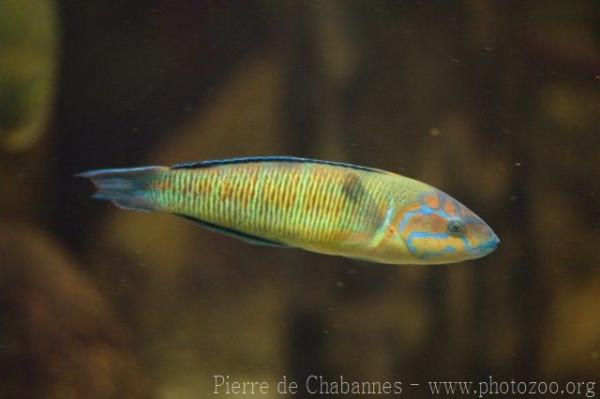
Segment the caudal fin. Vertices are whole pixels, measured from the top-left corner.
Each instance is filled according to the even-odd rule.
[[[75,176],[83,177],[90,180],[95,186],[97,190],[91,198],[110,201],[121,208],[145,211],[151,211],[158,210],[149,197],[149,192],[148,188],[150,183],[157,174],[168,168],[158,166],[144,167],[94,170],[78,174]]]

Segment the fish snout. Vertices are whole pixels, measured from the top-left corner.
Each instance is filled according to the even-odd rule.
[[[491,232],[489,238],[485,241],[475,248],[473,252],[479,257],[484,256],[496,250],[500,243],[500,239],[498,237],[495,233]]]

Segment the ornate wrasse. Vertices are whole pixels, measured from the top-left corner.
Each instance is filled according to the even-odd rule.
[[[466,207],[445,193],[424,183],[386,171],[349,164],[292,157],[253,157],[180,164],[171,167],[157,166],[89,171],[79,175],[91,180],[97,187],[95,198],[111,201],[121,208],[172,213],[195,221],[208,228],[257,244],[296,247],[315,252],[394,264],[443,264],[481,257],[492,252],[500,241],[488,225]]]

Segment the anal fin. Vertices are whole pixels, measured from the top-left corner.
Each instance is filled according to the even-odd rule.
[[[205,221],[200,219],[185,215],[175,213],[176,216],[179,216],[200,225],[208,230],[220,233],[246,242],[252,244],[257,245],[281,247],[290,247],[283,243],[267,239],[249,234],[241,232],[237,230],[225,227]]]

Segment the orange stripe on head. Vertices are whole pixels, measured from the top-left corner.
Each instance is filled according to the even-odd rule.
[[[431,194],[429,194],[425,196],[423,200],[427,206],[433,209],[438,208],[440,205],[440,201],[438,196]]]
[[[445,248],[449,247],[453,248],[457,252],[465,251],[464,244],[461,240],[457,240],[450,238],[435,238],[424,237],[420,238],[416,238],[411,241],[417,250],[417,253],[442,253]]]
[[[402,218],[403,218],[404,214],[408,212],[412,212],[417,210],[420,208],[420,204],[416,203],[412,203],[409,205],[404,207],[398,211],[393,220],[393,224],[399,223]]]
[[[400,223],[403,218],[405,213],[415,211],[421,207],[418,203],[411,203],[398,211],[393,217],[389,224],[388,229],[392,232],[396,232],[398,224]],[[382,209],[381,213],[382,217],[385,215],[386,209]]]
[[[444,204],[444,211],[449,215],[455,215],[456,209],[454,205],[451,200],[447,199],[446,200]]]
[[[444,218],[437,215],[428,215],[416,214],[410,218],[403,234],[409,234],[414,231],[423,231],[431,233],[446,233],[446,228],[447,222]]]

